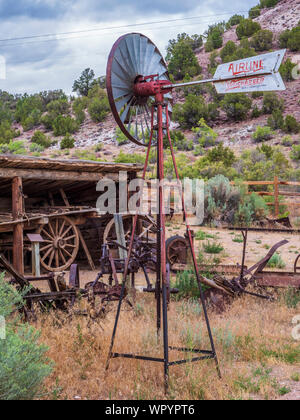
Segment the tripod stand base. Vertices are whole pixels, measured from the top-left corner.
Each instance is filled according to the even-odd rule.
[[[192,349],[168,346],[168,296],[170,289],[170,285],[168,279],[168,270],[166,258],[165,218],[163,188],[161,182],[158,188],[159,210],[157,218],[157,265],[155,294],[157,303],[157,332],[159,337],[161,326],[161,311],[163,318],[163,348],[164,354],[163,358],[113,352],[115,338],[124,292],[130,257],[132,252],[135,232],[137,221],[137,215],[135,216],[132,234],[126,263],[122,288],[108,357],[106,367],[107,371],[111,359],[116,358],[121,358],[132,359],[155,362],[164,364],[164,373],[165,393],[168,389],[169,377],[169,368],[172,366],[211,359],[215,360],[218,375],[221,376],[206,307],[201,281],[194,248],[191,230],[187,222],[187,213],[185,207],[183,195],[181,191],[184,218],[187,228],[187,237],[192,256],[195,273],[200,293],[200,298],[204,314],[207,329],[211,346],[211,350]],[[157,176],[159,181],[164,181],[164,151],[163,147],[164,135],[164,126],[166,129],[168,138],[170,145],[173,163],[178,182],[180,182],[169,130],[168,115],[168,107],[164,104],[163,93],[159,92],[156,96],[156,102],[152,108],[152,120],[150,137],[142,179],[145,180],[154,128],[153,117],[154,113],[154,109],[157,109],[157,164],[158,171]],[[198,354],[198,356],[190,358],[173,361],[169,361],[169,350],[173,350],[181,352],[188,352]],[[163,119],[163,110],[165,108],[166,122],[165,126]]]

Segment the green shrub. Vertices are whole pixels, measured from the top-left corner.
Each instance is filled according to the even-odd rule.
[[[93,98],[90,102],[88,107],[88,111],[91,118],[94,122],[102,122],[108,114],[110,110],[109,104],[108,101],[107,96],[106,96],[102,98]]]
[[[296,290],[292,288],[290,288],[285,292],[284,297],[284,301],[288,308],[291,308],[296,309],[298,305],[300,302],[300,294],[299,290]],[[300,380],[299,375],[293,380],[299,381]]]
[[[210,52],[221,47],[222,47],[223,41],[222,32],[216,29],[216,30],[211,33],[207,39],[207,41],[205,45],[205,50],[206,52]]]
[[[297,134],[298,133],[300,129],[300,125],[297,121],[294,116],[290,115],[287,115],[285,119],[284,125],[283,128],[284,132],[289,133],[293,133]]]
[[[13,129],[9,121],[4,121],[0,123],[0,144],[7,143],[8,143],[14,139],[16,137],[20,135],[20,132]]]
[[[54,120],[58,117],[54,114],[50,113],[46,113],[41,117],[41,121],[40,121],[44,126],[47,130],[52,130],[53,128],[53,126]]]
[[[69,116],[65,116],[59,115],[54,119],[53,124],[53,131],[55,136],[64,136],[69,133],[73,134],[75,132],[78,130],[79,126],[78,122],[76,120]]]
[[[288,29],[287,29],[280,34],[279,38],[279,42],[280,48],[287,48],[288,44],[289,36],[290,38],[290,32],[292,32]]]
[[[176,280],[174,283],[173,287],[179,290],[179,292],[176,296],[176,299],[189,298],[198,298],[200,297],[200,293],[199,288],[195,274],[193,270],[186,270],[182,272],[178,272],[176,276]]]
[[[254,221],[259,220],[267,216],[268,212],[267,206],[263,198],[253,192],[250,196],[245,194],[239,205],[238,209],[234,216],[235,218],[235,223],[240,226],[249,226]]]
[[[143,153],[143,155],[135,153],[131,153],[127,154],[125,153],[121,150],[119,154],[115,159],[115,162],[118,163],[133,163],[144,164],[145,160],[145,157]]]
[[[197,141],[202,148],[213,146],[215,145],[217,137],[218,137],[218,133],[208,126],[205,121],[202,117],[198,122],[198,126],[192,129],[192,130],[195,135],[195,141]]]
[[[186,97],[190,94],[198,96],[201,95],[205,94],[208,90],[208,86],[205,86],[205,84],[201,84],[197,85],[185,87],[183,89],[184,96]],[[186,83],[193,81],[197,81],[203,79],[203,78],[201,75],[194,78],[192,78],[188,75],[190,74],[186,74],[183,79],[183,82]]]
[[[36,130],[31,139],[31,142],[39,145],[45,148],[49,148],[53,143],[53,141],[42,132],[38,130]]]
[[[193,151],[194,156],[202,156],[204,155],[204,151],[203,147],[198,144],[198,146],[197,144],[194,148],[194,153]]]
[[[173,148],[174,146],[177,150],[184,151],[190,151],[194,149],[194,145],[192,140],[188,140],[180,130],[173,130],[170,132],[170,136],[172,141]],[[169,143],[168,139],[164,139],[164,144],[167,149],[169,148]]]
[[[236,235],[238,236],[234,236],[232,239],[233,242],[238,243],[243,243],[244,241],[244,239],[242,235]]]
[[[207,37],[207,41],[205,45],[205,50],[206,52],[210,52],[216,49],[221,47],[223,43],[223,38],[222,36],[225,30],[226,26],[225,22],[221,22],[216,24],[210,25],[208,29],[205,33],[206,37]]]
[[[178,43],[183,42],[187,44],[191,47],[193,51],[200,48],[203,44],[203,37],[200,35],[195,34],[191,36],[186,33],[181,33],[177,35],[177,39],[173,39],[169,40],[167,47],[167,53],[166,60],[170,62],[170,60],[174,54],[174,50],[178,44]]]
[[[196,126],[201,118],[203,118],[207,121],[212,121],[216,119],[219,115],[218,110],[218,105],[214,103],[208,103],[207,105],[205,99],[201,96],[197,96],[189,94],[186,99],[184,104],[175,104],[173,111],[173,119],[179,122],[183,128],[191,128]]]
[[[75,143],[75,139],[72,137],[71,137],[69,133],[62,139],[62,140],[60,144],[60,149],[69,149],[74,148]]]
[[[189,76],[193,77],[201,73],[201,68],[198,62],[197,58],[189,41],[185,39],[181,39],[173,46],[170,54],[170,58],[168,66],[169,72],[173,76],[175,80],[180,80],[184,78],[184,76],[188,74]]]
[[[33,128],[38,125],[39,125],[41,119],[42,113],[40,110],[36,109],[34,109],[29,115],[28,117],[21,121],[24,131],[27,131]]]
[[[272,114],[273,111],[278,109],[282,111],[284,108],[284,101],[278,97],[276,93],[272,92],[265,92],[263,98],[263,105],[262,110],[264,114]]]
[[[226,62],[226,57],[230,57],[236,52],[238,48],[236,44],[232,41],[228,41],[225,46],[224,46],[220,52],[220,56],[223,62]]]
[[[288,147],[289,147],[293,145],[293,140],[291,136],[289,135],[287,135],[283,137],[281,142],[283,146]]]
[[[25,155],[26,154],[26,150],[23,141],[10,141],[10,142],[6,144],[0,145],[0,153],[7,154]]]
[[[285,268],[286,265],[282,259],[282,258],[278,253],[274,253],[273,255],[267,264],[267,267],[273,268],[277,268],[281,269]]]
[[[27,324],[21,324],[13,315],[14,311],[22,305],[22,296],[14,288],[4,281],[2,274],[0,277],[0,315],[6,319],[6,340],[0,340],[0,400],[31,400],[41,395],[42,384],[44,380],[51,372],[51,366],[45,355],[47,348],[43,345],[39,345],[39,333],[32,327]]]
[[[228,118],[235,121],[239,121],[247,119],[248,113],[251,108],[252,104],[252,100],[245,94],[241,93],[231,94],[226,95],[221,104],[222,109],[226,112]]]
[[[287,45],[288,48],[292,51],[297,52],[295,51],[300,51],[300,25],[291,30]]]
[[[37,119],[39,119],[41,115],[44,110],[44,104],[42,98],[38,95],[33,95],[29,96],[25,94],[17,101],[16,106],[15,118],[17,122],[21,122],[22,125],[26,124],[26,120],[29,119],[27,123],[29,126],[29,120],[31,124],[36,124],[38,123]]]
[[[299,25],[295,27],[291,30],[286,30],[282,32],[279,38],[280,47],[283,48],[287,48],[291,50],[292,51],[300,51],[300,24],[297,24]]]
[[[205,185],[205,199],[204,203],[205,215],[205,222],[209,223],[217,220],[229,222],[229,223],[233,221],[234,214],[239,204],[241,198],[240,193],[237,189],[231,186],[228,178],[223,175],[218,175],[210,179],[209,179]]]
[[[85,112],[84,112],[88,105],[88,98],[86,97],[80,97],[82,98],[77,98],[73,103],[72,107],[75,117],[79,124],[81,124],[84,122],[85,118]]]
[[[272,130],[282,129],[284,125],[284,118],[281,110],[279,109],[275,109],[272,113],[272,117],[271,115],[268,119],[268,125]]]
[[[263,8],[271,8],[277,5],[277,3],[281,0],[260,0],[260,7]]]
[[[234,166],[235,166],[239,175],[239,178],[246,179],[250,181],[264,180],[268,181],[274,178],[274,174],[284,179],[289,177],[288,173],[290,169],[290,164],[283,153],[278,148],[273,148],[272,154],[271,158],[269,152],[263,147],[252,150],[245,150],[242,154],[240,158]]]
[[[288,58],[284,63],[282,63],[279,70],[283,80],[288,81],[292,81],[294,80],[293,73],[294,68],[298,65],[294,63]]]
[[[210,234],[203,231],[200,231],[196,232],[195,236],[195,240],[204,240],[210,238],[210,239],[214,239],[215,237],[215,235]]]
[[[54,101],[58,100],[62,100],[62,99],[66,100],[68,99],[67,96],[62,89],[56,89],[58,90],[54,90],[44,91],[39,93],[39,96],[42,100],[44,108],[45,107],[51,102]]]
[[[30,148],[30,152],[33,153],[42,153],[45,149],[44,147],[40,145],[35,143],[31,143]]]
[[[242,22],[244,20],[244,16],[236,14],[232,16],[228,21],[226,25],[227,30],[228,29],[232,27],[233,26],[235,26]]]
[[[217,254],[221,253],[224,249],[224,248],[220,243],[216,242],[207,241],[204,245],[203,243],[203,248],[205,252],[205,253],[212,254]]]
[[[228,41],[230,42],[226,55],[226,49],[222,54],[222,60],[224,63],[238,60],[254,56],[258,55],[257,54],[253,48],[251,48],[249,40],[245,38],[241,40],[239,45],[235,44],[236,48],[235,51],[233,45],[230,43],[233,41]],[[233,51],[230,55],[230,48]]]
[[[257,143],[270,140],[273,137],[273,133],[270,127],[266,126],[264,127],[258,126],[255,132],[252,136],[253,140]]]
[[[224,147],[223,143],[219,143],[217,146],[209,150],[208,151],[206,155],[206,160],[212,163],[213,162],[222,162],[224,165],[229,167],[233,165],[236,160],[236,158],[234,152],[228,147]]]
[[[293,145],[292,148],[290,155],[290,158],[293,160],[300,160],[300,145]]]
[[[236,33],[238,37],[238,39],[241,39],[245,37],[248,38],[253,35],[261,29],[261,27],[259,23],[255,22],[250,19],[245,19],[237,26],[236,31]]]
[[[257,51],[260,52],[268,50],[272,48],[273,37],[273,33],[271,31],[267,30],[260,30],[255,33],[251,39],[250,45]]]
[[[116,130],[115,138],[119,146],[121,146],[130,143],[129,139],[127,137],[118,126]]]
[[[251,113],[251,118],[257,118],[261,115],[262,111],[259,109],[257,105],[255,105],[252,110]]]
[[[47,111],[56,115],[57,116],[62,114],[68,114],[70,110],[70,105],[67,99],[65,97],[64,99],[60,99],[49,102],[47,106]]]
[[[259,7],[257,6],[252,7],[249,11],[249,18],[254,19],[258,17],[259,15],[260,17],[261,12]]]

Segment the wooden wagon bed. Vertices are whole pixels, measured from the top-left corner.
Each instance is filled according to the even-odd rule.
[[[141,165],[77,160],[67,160],[0,155],[0,252],[10,251],[13,255],[13,265],[20,273],[24,273],[24,245],[27,233],[41,233],[46,243],[41,249],[47,254],[49,247],[49,235],[56,237],[52,240],[61,247],[53,257],[52,250],[46,257],[56,264],[56,272],[60,268],[66,268],[71,260],[68,255],[74,256],[80,250],[87,256],[91,267],[93,267],[93,258],[99,258],[101,247],[101,237],[106,225],[112,216],[102,216],[97,212],[96,203],[99,193],[96,189],[97,184],[102,178],[111,179],[119,183],[119,172],[126,172],[128,181],[136,176],[142,169]],[[64,232],[72,232],[73,242],[63,244],[70,249],[62,247]],[[57,258],[65,260],[67,256],[66,264],[59,265]],[[52,268],[50,263],[44,261],[44,267],[48,269]]]

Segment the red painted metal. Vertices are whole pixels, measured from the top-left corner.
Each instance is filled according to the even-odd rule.
[[[142,78],[138,78],[136,83],[135,84],[133,89],[135,93],[138,97],[147,97],[159,95],[160,103],[162,98],[161,96],[160,96],[162,92],[162,88],[163,90],[164,95],[165,94],[172,91],[171,82],[166,80],[152,80],[148,82],[147,80],[148,78],[152,78],[154,76],[147,76],[149,77]],[[168,86],[170,86],[169,90]],[[156,100],[158,99],[157,97]]]

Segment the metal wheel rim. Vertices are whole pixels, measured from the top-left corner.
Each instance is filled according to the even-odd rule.
[[[183,245],[179,245],[182,249],[186,250],[187,246],[186,240],[182,238],[182,239],[177,238],[175,240],[168,244],[167,249],[167,258],[170,264],[172,265],[177,263],[178,258],[178,254],[174,253],[173,255],[171,252],[173,248],[174,250],[174,243],[177,242],[181,242],[179,243]],[[173,259],[176,258],[176,260]]]

